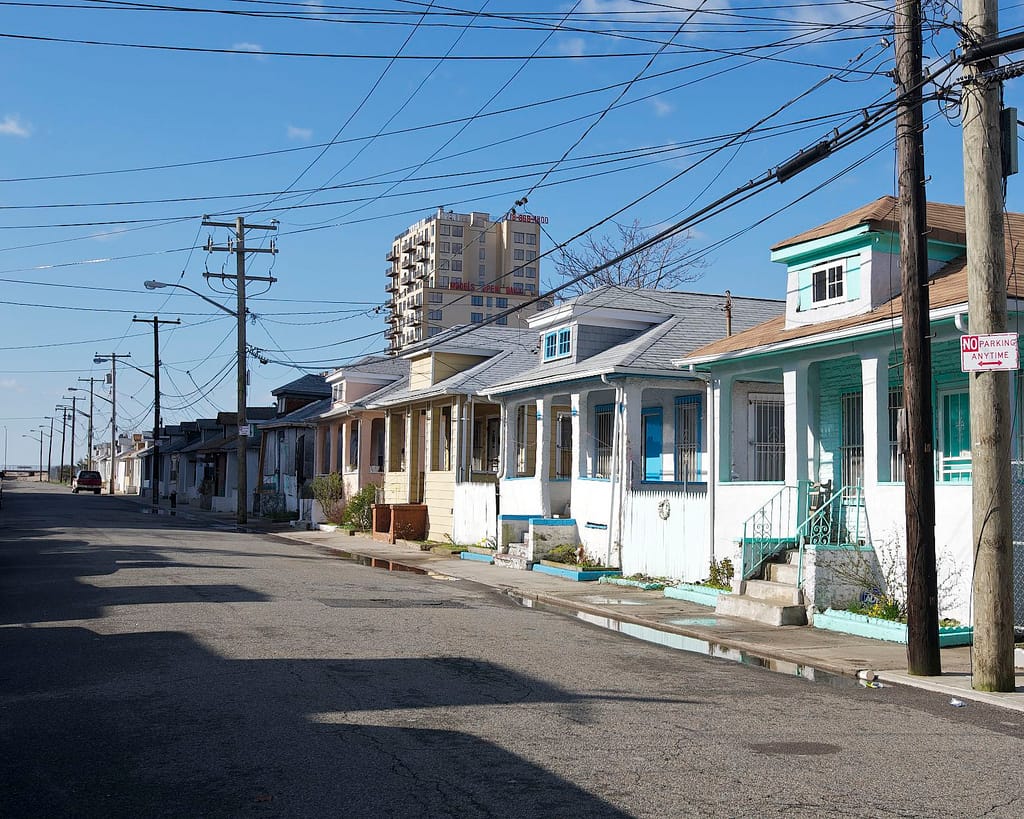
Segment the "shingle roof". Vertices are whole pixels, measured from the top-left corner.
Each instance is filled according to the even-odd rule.
[[[902,326],[903,294],[898,295],[868,313],[786,329],[784,316],[777,317],[753,328],[697,349],[685,357],[679,356],[683,363],[708,361],[732,353],[753,352],[771,345],[866,327],[879,322],[890,322],[893,327]],[[929,304],[932,311],[967,303],[967,259],[962,256],[947,263],[930,278]],[[1010,298],[1024,298],[1024,259],[1020,245],[1024,240],[1024,214],[1006,213],[1006,255],[1008,275],[1007,293]],[[928,206],[929,215],[942,212],[947,229],[951,226],[951,218],[957,212],[963,221],[963,207],[933,203]],[[820,232],[828,225],[834,225],[833,232],[848,229],[850,213],[800,236],[816,238],[829,234]],[[880,229],[894,230],[897,226],[891,225]],[[1014,259],[1018,260],[1016,270],[1012,270]],[[862,213],[863,208],[852,213]],[[788,240],[782,246],[795,240]]]
[[[257,426],[263,429],[282,428],[305,425],[311,423],[330,408],[332,400],[328,397],[310,403],[292,412],[278,418],[257,422]]]
[[[316,374],[307,374],[271,391],[274,397],[284,394],[322,397],[331,395],[331,388],[327,383],[324,376]]]
[[[623,309],[638,309],[639,304],[647,305],[643,309],[649,312],[658,310],[671,315],[667,319],[629,339],[584,360],[557,365],[537,364],[535,355],[532,367],[519,375],[496,384],[490,392],[497,394],[544,384],[622,371],[642,373],[674,369],[673,360],[725,334],[724,295],[629,289],[611,286],[603,289],[600,299],[584,302],[588,306],[616,306],[623,303],[633,306]],[[785,305],[779,300],[732,297],[732,326],[734,331],[748,329],[781,312]]]
[[[898,232],[898,200],[891,196],[884,196],[868,204],[772,246],[773,251],[804,242],[827,237],[854,228],[864,226],[874,231],[889,232]],[[930,239],[966,245],[966,233],[964,207],[934,202],[926,205],[926,221]]]

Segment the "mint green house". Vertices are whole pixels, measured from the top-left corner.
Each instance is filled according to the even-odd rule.
[[[786,314],[704,347],[674,362],[678,367],[709,377],[712,400],[709,435],[715,450],[712,544],[716,556],[732,555],[746,582],[725,606],[733,614],[755,616],[759,598],[776,607],[777,622],[801,622],[807,611],[845,604],[862,591],[865,571],[906,577],[900,555],[905,553],[904,455],[899,444],[902,402],[901,308],[897,200],[887,196],[772,247],[772,260],[786,266]],[[936,542],[939,559],[940,615],[971,622],[971,452],[967,375],[961,371],[959,338],[966,329],[967,285],[963,207],[933,203],[928,205],[928,260],[930,277],[936,500]],[[1009,213],[1007,236],[1024,237],[1024,216]],[[1017,276],[1010,276],[1011,321],[1022,289]],[[783,552],[790,554],[788,567],[777,565]],[[1007,259],[1023,258],[1008,247]]]

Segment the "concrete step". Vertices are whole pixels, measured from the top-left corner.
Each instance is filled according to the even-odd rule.
[[[799,567],[798,563],[792,562],[784,563],[770,563],[765,566],[764,571],[765,579],[774,582],[796,586],[798,581],[799,571]]]
[[[507,554],[519,558],[529,559],[531,556],[531,550],[528,544],[524,543],[514,543],[509,545]]]
[[[794,585],[775,582],[768,580],[749,580],[741,584],[740,594],[756,599],[763,600],[778,605],[803,605],[803,599],[801,591]]]
[[[526,558],[510,554],[499,554],[494,555],[494,565],[507,568],[522,570],[530,570],[533,563]]]
[[[716,614],[754,621],[774,626],[793,625],[807,625],[806,609],[801,605],[784,605],[742,594],[719,595],[716,607]]]

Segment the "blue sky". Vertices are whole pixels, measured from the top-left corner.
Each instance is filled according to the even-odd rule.
[[[143,289],[144,279],[179,282],[232,306],[233,296],[209,290],[202,273],[234,270],[234,257],[202,250],[208,236],[223,245],[227,232],[200,227],[204,213],[220,220],[279,221],[277,256],[252,256],[249,271],[280,279],[268,292],[254,295],[249,339],[272,363],[251,362],[250,405],[269,403],[271,388],[383,347],[384,256],[394,235],[440,206],[501,214],[528,193],[527,212],[548,216],[545,251],[639,200],[614,219],[661,228],[738,187],[892,97],[891,18],[879,4],[592,0],[514,5],[504,0],[451,0],[448,4],[378,0],[356,5],[205,0],[172,11],[72,0],[71,7],[8,6],[1,25],[0,72],[6,79],[0,99],[0,409],[10,463],[36,463],[39,444],[23,436],[43,423],[78,378],[103,377],[109,366],[92,364],[94,353],[126,352],[140,369],[152,369],[152,329],[131,321],[133,314],[183,321],[161,331],[164,421],[170,423],[234,409],[234,320],[187,292]],[[687,248],[707,263],[691,290],[782,297],[783,271],[768,261],[770,244],[895,190],[893,128],[888,124],[783,185],[774,186],[694,228]],[[926,107],[929,198],[963,202],[958,111]],[[126,366],[118,375],[119,430],[146,431],[152,424],[152,382]],[[931,4],[926,59],[944,60],[958,42],[949,24],[960,19],[953,5]],[[1007,34],[1022,22],[1018,4],[1004,4],[1000,28]],[[96,401],[96,436],[109,435],[108,404]],[[1016,177],[1009,182],[1008,207],[1022,210]],[[1013,106],[1017,83],[1009,83],[1005,99]],[[75,450],[84,452],[84,421]]]

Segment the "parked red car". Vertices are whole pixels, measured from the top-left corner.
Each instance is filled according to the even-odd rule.
[[[80,491],[91,491],[96,494],[100,494],[102,489],[102,479],[99,471],[87,470],[81,470],[72,478],[71,487],[72,492],[77,494]]]

